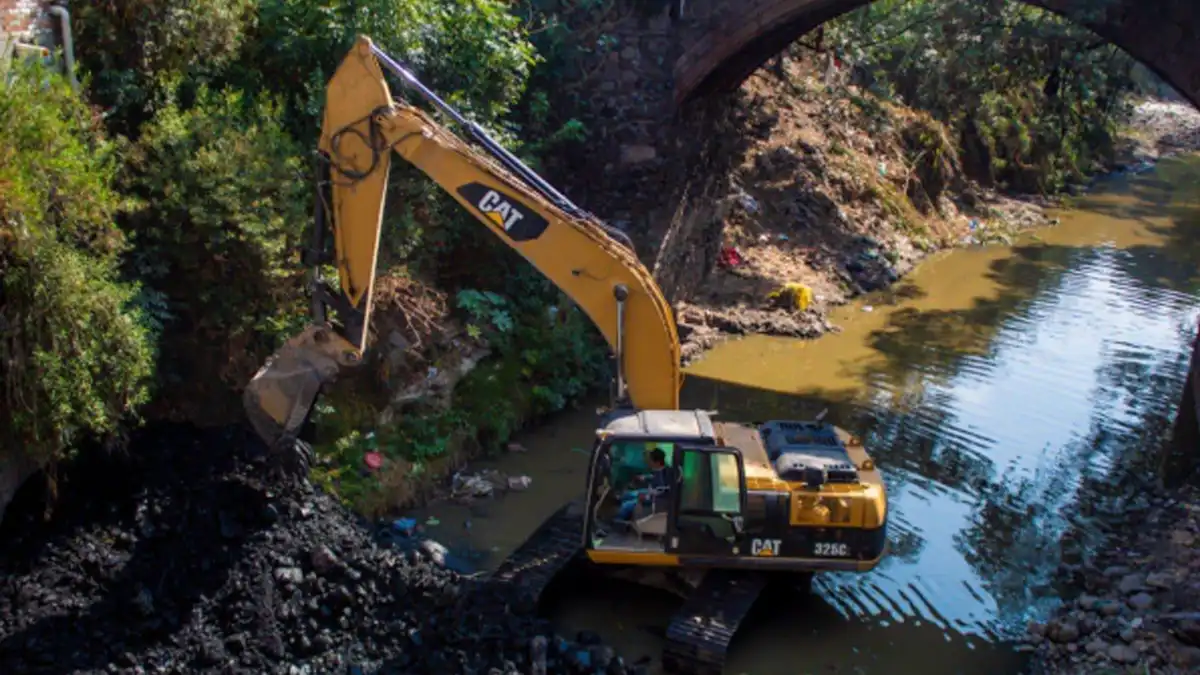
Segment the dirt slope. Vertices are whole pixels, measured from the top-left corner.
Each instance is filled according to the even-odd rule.
[[[725,198],[724,235],[725,254],[741,260],[717,270],[702,289],[678,305],[686,341],[684,358],[692,358],[723,335],[755,332],[814,337],[831,328],[824,318],[827,310],[857,295],[889,285],[930,252],[953,246],[1007,239],[1014,231],[1047,222],[1035,199],[1018,200],[984,189],[963,177],[953,134],[926,114],[890,104],[836,83],[829,88],[808,63],[788,59],[780,70],[762,69],[743,85],[743,105],[761,107],[757,112],[773,118],[771,133],[750,143],[738,160]],[[813,302],[804,310],[767,297],[788,283],[808,287]]]

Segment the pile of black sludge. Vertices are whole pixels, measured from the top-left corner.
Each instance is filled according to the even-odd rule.
[[[0,531],[0,673],[26,675],[80,673],[501,673],[631,672],[608,648],[555,637],[546,623],[504,596],[505,590],[440,567],[419,551],[398,549],[329,496],[302,481],[267,479],[259,452],[246,451],[257,443],[242,428],[204,431],[174,426],[142,431],[122,453],[91,453],[60,471],[59,500],[49,523],[28,493],[17,496]]]

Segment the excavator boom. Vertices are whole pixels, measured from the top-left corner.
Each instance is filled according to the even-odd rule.
[[[274,354],[248,384],[243,399],[251,424],[268,445],[294,440],[322,387],[345,369],[361,363],[366,350],[387,180],[393,151],[428,175],[477,219],[569,296],[593,321],[617,355],[618,398],[638,408],[677,409],[681,379],[679,344],[671,309],[653,279],[625,237],[575,205],[469,121],[422,85],[411,73],[366,38],[361,36],[329,81],[319,149],[328,162],[329,201],[318,184],[312,253],[322,252],[324,231],[332,230],[339,288],[330,288],[318,277],[318,260],[310,256],[313,323]],[[420,109],[392,99],[381,65],[448,115],[488,152],[480,153]],[[329,308],[336,310],[339,326],[326,317]]]

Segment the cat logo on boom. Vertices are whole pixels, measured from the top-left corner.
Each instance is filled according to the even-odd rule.
[[[537,239],[549,225],[548,221],[516,199],[495,188],[476,182],[464,184],[457,189],[458,194],[486,217],[500,227],[501,231],[514,241],[521,242]]]

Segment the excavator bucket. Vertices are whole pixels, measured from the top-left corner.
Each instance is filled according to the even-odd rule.
[[[334,381],[343,368],[354,366],[361,362],[361,352],[334,331],[330,324],[314,323],[285,343],[254,376],[244,391],[243,401],[247,416],[256,433],[270,447],[277,448],[284,442],[295,440],[323,386],[327,383]]]

